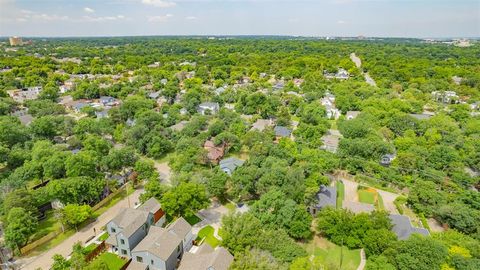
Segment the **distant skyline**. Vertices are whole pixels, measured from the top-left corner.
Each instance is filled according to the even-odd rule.
[[[352,36],[393,37],[436,37],[480,37],[480,0],[0,0],[0,36],[35,36],[42,37],[97,36],[173,35],[281,35],[304,36]]]

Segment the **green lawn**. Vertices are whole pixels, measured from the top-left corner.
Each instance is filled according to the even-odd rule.
[[[201,239],[205,238],[205,242],[209,244],[210,246],[214,248],[218,246],[219,245],[221,241],[214,236],[214,228],[211,226],[206,226],[199,231],[198,235],[197,240],[201,240]]]
[[[305,248],[310,255],[312,255],[328,268],[346,270],[356,270],[360,262],[360,249],[350,250],[345,247],[341,248],[341,247],[334,244],[323,238],[316,237],[307,244]],[[340,269],[340,264],[342,265]]]
[[[363,203],[374,204],[375,204],[375,200],[376,194],[372,192],[365,190],[358,190],[359,201]]]
[[[385,210],[383,199],[381,195],[379,194],[377,194],[377,198],[376,207],[377,210]]]
[[[95,261],[100,260],[105,262],[110,270],[118,270],[127,262],[115,254],[107,252],[105,252],[99,256],[92,261],[92,263]]]
[[[109,235],[107,232],[103,233],[98,239],[100,241],[104,241],[108,239]]]
[[[54,212],[55,211],[51,210],[45,213],[47,217],[43,220],[39,222],[36,233],[31,236],[30,238],[30,242],[33,242],[50,233],[61,229],[61,223],[60,223],[58,218],[55,217]]]
[[[94,250],[98,245],[94,243],[91,243],[91,244],[83,248],[83,252],[84,254],[88,254]]]
[[[336,183],[337,193],[337,199],[336,203],[337,209],[343,208],[342,207],[342,206],[345,194],[345,189],[344,185],[341,181],[337,181]]]

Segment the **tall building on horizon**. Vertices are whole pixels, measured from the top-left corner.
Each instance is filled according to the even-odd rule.
[[[16,46],[23,45],[23,41],[21,37],[15,36],[11,37],[10,36],[9,41],[11,46]]]

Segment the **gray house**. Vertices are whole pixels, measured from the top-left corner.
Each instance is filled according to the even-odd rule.
[[[181,258],[184,252],[190,249],[193,243],[194,236],[191,231],[192,227],[183,218],[179,218],[175,222],[164,228],[154,226],[150,228],[148,235],[132,250],[132,264],[126,269],[138,269],[161,270],[171,270],[175,269],[178,262]]]
[[[120,256],[131,257],[131,251],[147,234],[149,230],[155,223],[159,226],[163,225],[165,219],[163,211],[162,211],[159,203],[154,199],[150,199],[143,205],[136,209],[128,208],[122,209],[111,221],[106,224],[107,231],[110,235],[106,242],[110,247],[113,252],[118,252]]]
[[[274,129],[275,136],[278,138],[285,137],[290,137],[290,136],[292,132],[291,130],[283,126],[276,126]]]
[[[227,270],[233,261],[234,257],[225,249],[222,247],[218,247],[214,249],[207,244],[202,244],[195,253],[185,253],[178,269],[179,270]]]
[[[415,233],[427,236],[429,235],[429,231],[427,229],[414,227],[412,225],[409,217],[404,215],[400,215],[392,214],[390,216],[391,221],[393,225],[392,231],[396,234],[399,240],[404,240],[408,239],[411,235]]]
[[[236,158],[234,157],[229,157],[231,158],[222,159],[219,163],[220,168],[226,173],[229,175],[231,175],[236,168],[242,166],[244,163],[244,161]]]
[[[312,215],[316,215],[322,208],[330,206],[331,207],[336,208],[336,202],[337,192],[335,187],[321,185],[319,190],[316,195],[316,203],[309,207],[309,211]]]
[[[199,104],[199,105],[197,109],[198,113],[203,114],[201,115],[210,114],[214,114],[218,113],[219,109],[219,104],[215,102],[206,102]]]
[[[132,252],[132,262],[137,262],[126,269],[140,269],[138,264],[144,265],[144,269],[157,270],[173,270],[177,264],[183,253],[182,239],[173,233],[170,233],[167,229],[153,226],[150,230],[149,234],[136,246]]]

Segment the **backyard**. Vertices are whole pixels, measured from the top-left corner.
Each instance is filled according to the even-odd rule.
[[[197,241],[200,241],[205,238],[205,242],[209,244],[210,246],[214,248],[218,246],[221,242],[221,240],[217,239],[214,235],[214,229],[213,227],[209,225],[201,229],[198,233]]]
[[[356,270],[360,263],[360,249],[350,250],[344,246],[343,248],[332,243],[326,239],[316,236],[312,240],[306,244],[305,243],[305,248],[309,254],[323,264],[327,268],[347,270]]]
[[[376,203],[378,194],[375,189],[363,187],[364,186],[359,186],[358,189],[358,196],[359,202],[370,204],[374,204]]]

